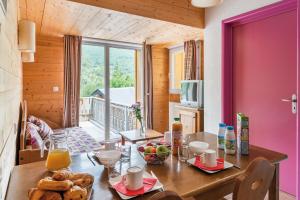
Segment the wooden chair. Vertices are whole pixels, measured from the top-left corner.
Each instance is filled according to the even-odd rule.
[[[233,194],[233,200],[264,200],[265,197],[268,191],[275,172],[275,166],[265,159],[260,157],[251,162],[249,166],[247,167],[246,172],[238,177],[236,183]]]
[[[162,191],[164,192],[160,192],[156,194],[155,193],[152,197],[151,196],[149,200],[183,200],[178,194],[172,191]]]

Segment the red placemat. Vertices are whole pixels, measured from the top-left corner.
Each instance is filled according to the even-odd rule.
[[[124,184],[124,181],[120,181],[120,182],[113,185],[113,188],[117,191],[123,194],[123,195],[130,196],[136,196],[141,195],[149,191],[153,188],[157,181],[157,179],[153,178],[144,178],[144,187],[138,190],[128,190]]]
[[[217,159],[217,166],[215,167],[206,167],[204,163],[201,162],[201,160],[200,156],[196,156],[194,165],[199,168],[204,170],[213,171],[223,170],[224,168],[224,159],[222,158]]]

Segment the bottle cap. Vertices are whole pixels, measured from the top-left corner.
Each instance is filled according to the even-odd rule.
[[[180,118],[179,117],[175,117],[174,120],[175,121],[180,121]]]
[[[224,123],[219,123],[219,127],[226,127],[226,124]]]
[[[234,130],[234,127],[232,126],[227,126],[227,128],[226,126],[227,130]]]

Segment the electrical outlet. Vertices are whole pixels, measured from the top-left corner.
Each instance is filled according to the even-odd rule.
[[[59,92],[59,87],[58,86],[54,86],[53,88],[53,92]]]

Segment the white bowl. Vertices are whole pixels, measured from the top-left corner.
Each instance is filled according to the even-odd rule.
[[[110,167],[114,166],[116,162],[120,160],[121,156],[121,152],[117,150],[100,150],[102,151],[95,152],[96,157],[97,157],[104,166],[105,167]]]
[[[189,147],[192,153],[196,154],[200,154],[205,152],[205,149],[206,151],[209,147],[209,144],[205,142],[197,141],[193,141],[189,143]]]

